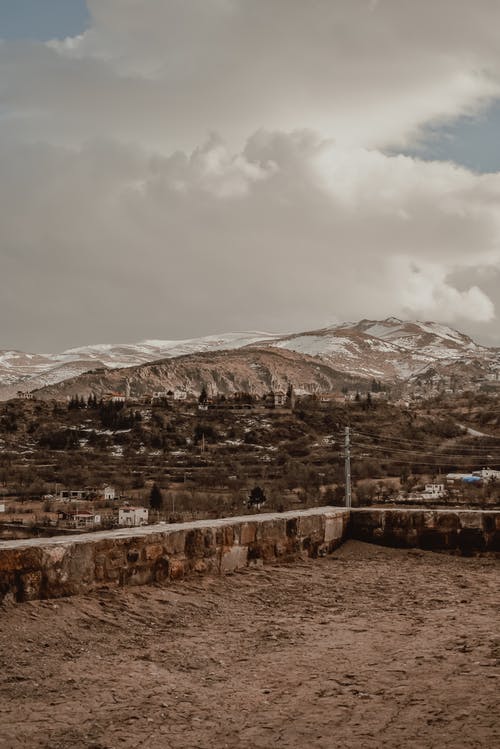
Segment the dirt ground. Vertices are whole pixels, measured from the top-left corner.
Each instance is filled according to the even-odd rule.
[[[500,640],[500,562],[490,558],[467,559],[423,552],[387,549],[349,541],[330,558],[287,566],[241,571],[225,578],[201,578],[169,585],[116,590],[109,588],[88,596],[0,607],[0,746],[4,749],[30,748],[45,749],[86,748],[239,749],[363,747],[447,748],[500,746],[499,692]]]

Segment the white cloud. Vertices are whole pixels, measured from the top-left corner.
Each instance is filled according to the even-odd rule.
[[[93,25],[79,37],[15,50],[8,44],[0,54],[6,107],[19,115],[10,133],[76,142],[83,138],[109,135],[141,142],[168,153],[173,147],[194,148],[210,129],[222,132],[231,145],[240,148],[250,133],[263,128],[278,130],[309,128],[344,145],[374,148],[405,144],[416,137],[422,125],[476,112],[500,93],[500,51],[495,30],[500,24],[500,5],[484,0],[435,0],[431,12],[425,4],[401,0],[385,0],[374,6],[366,0],[315,0],[313,6],[300,0],[148,0],[88,0]]]
[[[49,44],[0,44],[0,279],[0,316],[10,321],[9,345],[60,347],[91,341],[194,335],[217,330],[254,327],[287,330],[316,326],[335,318],[399,315],[483,323],[492,319],[498,298],[484,281],[500,267],[500,175],[477,175],[450,163],[429,163],[383,151],[417,138],[422,125],[477,111],[500,92],[499,5],[486,1],[436,0],[431,9],[409,0],[315,0],[314,5],[297,0],[149,0],[91,0],[92,27],[79,37]]]

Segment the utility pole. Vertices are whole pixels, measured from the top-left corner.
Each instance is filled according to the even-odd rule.
[[[351,478],[350,455],[350,429],[347,425],[345,428],[345,505],[347,508],[351,508]]]

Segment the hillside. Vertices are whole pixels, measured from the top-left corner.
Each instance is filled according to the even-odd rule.
[[[286,390],[289,383],[293,383],[297,390],[311,393],[337,390],[346,385],[354,388],[359,381],[334,369],[332,365],[310,356],[283,349],[251,347],[237,350],[194,354],[118,370],[104,369],[87,373],[37,391],[37,398],[63,400],[76,394],[86,397],[92,393],[100,397],[111,392],[123,393],[129,384],[131,397],[139,397],[153,392],[181,388],[191,393],[199,393],[204,386],[211,392],[227,395],[237,392],[247,392],[260,396],[271,390]]]
[[[17,351],[0,351],[0,401],[15,396],[18,390],[31,391],[66,380],[93,369],[100,368],[119,369],[168,358],[173,358],[193,353],[216,350],[230,350],[258,342],[266,342],[278,337],[265,333],[245,332],[208,336],[200,338],[180,340],[147,340],[134,344],[99,344],[69,349],[61,353],[51,354],[36,354]]]
[[[131,378],[136,394],[171,387],[183,387],[197,393],[203,382],[222,394],[247,389],[259,394],[271,387],[285,387],[289,381],[309,391],[331,389],[332,377],[336,384],[340,373],[355,379],[376,379],[388,383],[407,383],[412,388],[419,378],[427,379],[433,376],[468,387],[500,379],[500,349],[480,345],[466,335],[447,326],[433,322],[403,321],[392,317],[381,321],[368,320],[334,325],[322,329],[287,335],[254,332],[232,333],[178,341],[147,340],[137,344],[112,345],[104,344],[72,349],[53,355],[26,354],[10,351],[0,353],[0,399],[12,398],[19,389],[62,397],[76,389],[84,393],[94,386],[98,392],[123,390],[126,378]],[[98,375],[85,376],[76,384],[74,378],[96,368],[102,370]],[[244,351],[243,356],[230,357],[236,351]],[[178,361],[178,366],[169,366],[168,360]],[[136,368],[146,364],[142,372]],[[151,375],[150,384],[144,381]],[[277,350],[284,356],[276,357]],[[56,386],[66,381],[68,385]],[[154,361],[155,368],[148,367]]]
[[[440,367],[460,363],[466,364],[475,360],[482,362],[485,370],[500,371],[500,357],[498,349],[491,349],[475,343],[470,337],[447,326],[431,322],[402,321],[396,318],[388,318],[382,321],[364,320],[357,323],[345,323],[323,329],[282,338],[273,345],[320,357],[324,361],[334,364],[338,370],[361,376],[372,377],[386,381],[403,381],[432,367]]]

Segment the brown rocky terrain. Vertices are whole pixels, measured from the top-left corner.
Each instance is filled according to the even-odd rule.
[[[148,390],[181,387],[198,393],[204,381],[216,392],[227,394],[242,389],[261,394],[272,387],[285,389],[290,382],[311,392],[336,390],[340,377],[367,381],[372,378],[388,383],[414,387],[419,378],[436,378],[441,387],[477,389],[480,385],[500,381],[500,350],[480,345],[463,333],[435,322],[401,321],[395,317],[380,321],[364,319],[356,323],[342,323],[321,329],[288,335],[261,333],[231,333],[181,341],[144,341],[140,343],[119,345],[101,344],[69,350],[60,354],[42,355],[0,350],[0,399],[12,398],[19,388],[44,397],[55,397],[92,387],[98,393],[124,387],[126,378],[130,378],[136,394],[141,394],[147,380]],[[97,368],[99,372],[79,377],[80,373]],[[56,384],[69,379],[68,386]]]
[[[117,747],[257,749],[311,747],[329,749],[333,746],[368,749],[409,747],[413,749],[493,747],[499,745],[498,688],[500,653],[498,590],[499,562],[488,558],[458,558],[418,551],[393,550],[349,541],[329,558],[306,563],[249,570],[224,578],[206,578],[162,586],[127,589],[104,588],[92,595],[6,606],[0,610],[0,744],[7,749],[113,749]]]
[[[36,393],[37,398],[63,400],[77,393],[85,397],[94,393],[99,397],[110,392],[124,392],[128,380],[132,396],[138,397],[148,393],[182,387],[189,392],[199,393],[204,385],[211,392],[230,394],[237,392],[249,392],[255,395],[262,395],[272,389],[285,391],[290,382],[309,392],[338,390],[346,383],[353,386],[355,379],[338,371],[332,366],[313,357],[286,350],[274,349],[245,348],[236,350],[194,354],[123,369],[94,371],[42,389]]]

